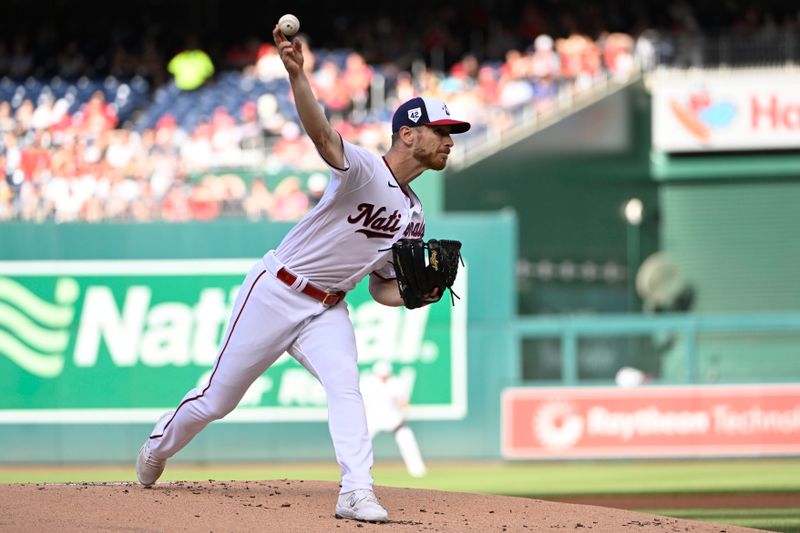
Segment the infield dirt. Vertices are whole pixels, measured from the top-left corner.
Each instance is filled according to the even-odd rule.
[[[134,483],[0,484],[0,532],[104,532],[113,531],[139,533],[184,531],[227,532],[344,532],[348,531],[447,532],[529,532],[569,530],[616,533],[625,532],[647,533],[651,532],[744,533],[758,530],[665,517],[605,507],[554,502],[525,498],[385,487],[376,487],[376,493],[389,512],[390,521],[384,525],[334,519],[333,514],[338,485],[328,481],[219,481],[160,482],[148,489]]]

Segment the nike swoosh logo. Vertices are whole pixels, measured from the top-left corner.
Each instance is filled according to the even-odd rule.
[[[389,187],[392,188],[399,188],[399,186],[397,185],[393,185],[390,181],[388,182],[387,182]]]

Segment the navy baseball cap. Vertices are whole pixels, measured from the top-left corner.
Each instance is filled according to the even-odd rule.
[[[397,132],[402,126],[415,127],[424,125],[433,126],[440,125],[451,126],[451,133],[458,134],[470,130],[471,124],[467,122],[452,119],[446,104],[440,99],[429,97],[415,97],[405,102],[395,111],[392,121],[392,133]]]

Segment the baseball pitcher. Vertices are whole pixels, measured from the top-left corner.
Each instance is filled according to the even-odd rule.
[[[146,486],[153,485],[165,469],[166,461],[188,444],[206,425],[229,414],[237,405],[251,384],[286,351],[319,380],[327,396],[330,433],[341,472],[341,490],[334,510],[337,517],[376,522],[387,521],[388,515],[373,493],[373,454],[359,382],[355,336],[344,297],[362,278],[369,276],[369,292],[376,301],[387,306],[408,305],[397,282],[392,247],[398,241],[423,239],[426,221],[418,198],[409,184],[427,169],[444,170],[456,134],[466,132],[471,124],[452,118],[445,103],[435,98],[416,97],[400,105],[392,119],[392,145],[383,158],[346,141],[330,125],[313,93],[303,67],[303,47],[300,40],[289,41],[276,25],[272,33],[288,75],[301,125],[330,169],[330,180],[322,199],[286,236],[280,244],[255,263],[242,283],[208,383],[189,391],[175,409],[160,418],[139,452],[136,468],[139,481]],[[415,305],[427,305],[441,298],[444,289],[439,285],[444,261],[434,257],[437,266],[423,264],[420,268],[432,276],[430,283],[423,272],[415,289],[428,292],[413,296]]]

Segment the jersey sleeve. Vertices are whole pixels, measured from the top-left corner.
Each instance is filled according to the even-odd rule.
[[[340,139],[342,143],[344,159],[344,167],[340,168],[333,165],[322,157],[322,159],[329,168],[333,178],[339,178],[346,189],[355,189],[366,183],[374,177],[374,167],[377,157],[368,150],[353,144],[343,139],[340,134]]]
[[[372,274],[374,274],[380,278],[386,280],[392,279],[396,279],[396,275],[393,263],[389,259],[387,261],[372,271]]]

